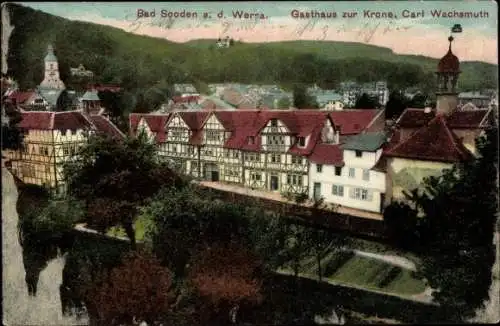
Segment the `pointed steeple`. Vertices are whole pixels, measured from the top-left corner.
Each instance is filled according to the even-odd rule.
[[[53,47],[50,43],[48,46],[47,55],[45,57],[45,62],[50,61],[57,61],[57,59],[55,55],[54,54]]]

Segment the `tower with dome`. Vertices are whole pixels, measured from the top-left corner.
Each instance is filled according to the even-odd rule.
[[[449,44],[449,48],[447,53],[439,61],[436,73],[437,77],[436,107],[437,113],[448,114],[454,111],[458,105],[458,98],[457,85],[459,74],[461,73],[460,68],[460,63],[458,57],[453,54],[452,49],[453,36],[448,37]]]

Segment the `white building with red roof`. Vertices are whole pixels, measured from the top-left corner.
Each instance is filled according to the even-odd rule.
[[[64,162],[75,156],[79,148],[86,143],[89,135],[101,133],[118,140],[124,138],[124,134],[110,121],[103,116],[88,116],[79,111],[50,112],[46,111],[30,111],[21,113],[22,119],[18,126],[24,133],[23,145],[21,150],[15,151],[9,151],[4,153],[10,161],[13,173],[25,183],[43,186],[56,196],[65,194],[65,185],[62,168]]]

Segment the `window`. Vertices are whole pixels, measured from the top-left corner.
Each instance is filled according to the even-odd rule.
[[[250,136],[248,140],[248,143],[251,145],[253,145],[255,141],[255,137],[254,136]]]
[[[362,157],[362,151],[356,150],[355,153],[356,157]]]
[[[340,185],[332,185],[332,194],[336,196],[343,197],[344,195],[344,187]]]
[[[209,130],[208,132],[207,130],[207,141],[216,141],[220,140],[220,138],[217,131],[213,131]]]
[[[301,186],[303,184],[302,181],[302,175],[287,175],[287,184],[296,185]]]
[[[369,200],[368,194],[368,190],[360,188],[353,188],[351,194],[351,198],[361,200]]]
[[[292,164],[302,164],[302,157],[298,156],[292,156],[291,161]]]
[[[70,150],[69,147],[70,146],[64,145],[63,146],[63,154],[65,155],[69,155]]]
[[[317,163],[316,168],[317,173],[321,173],[322,171],[322,164],[318,164]]]
[[[271,119],[271,127],[277,127],[278,126],[277,119]]]
[[[354,178],[355,176],[355,168],[349,168],[349,176],[350,178]]]
[[[370,173],[369,173],[370,171],[368,169],[364,169],[363,172],[363,180],[368,181],[369,181]]]
[[[280,163],[280,155],[274,154],[272,154],[270,158],[271,163]]]
[[[177,152],[177,147],[178,146],[174,145],[172,147],[172,152],[175,152],[173,153]]]
[[[177,140],[180,139],[182,139],[184,132],[181,130],[173,130],[172,133],[172,137]]]
[[[299,137],[298,139],[298,143],[300,147],[304,147],[306,143],[305,141],[305,137]]]
[[[341,176],[342,168],[343,167],[335,167],[335,175],[337,176]]]
[[[234,150],[233,153],[233,158],[237,158],[235,159],[239,158],[239,152]]]
[[[48,148],[46,146],[42,146],[40,147],[39,148],[39,153],[40,155],[44,155],[47,156],[48,154]]]
[[[194,147],[192,146],[188,146],[188,153],[190,154],[194,154]]]
[[[259,173],[251,173],[251,179],[255,181],[261,181],[261,174]]]

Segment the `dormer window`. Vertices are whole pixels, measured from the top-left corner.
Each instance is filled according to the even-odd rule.
[[[298,137],[298,143],[299,147],[304,147],[306,143],[305,141],[305,137]]]
[[[255,138],[254,136],[250,136],[248,140],[248,144],[253,145],[255,142]]]
[[[361,156],[362,158],[362,151],[358,150],[356,150],[355,153],[356,157],[360,158]]]
[[[277,119],[271,119],[271,127],[277,127],[278,126]]]

